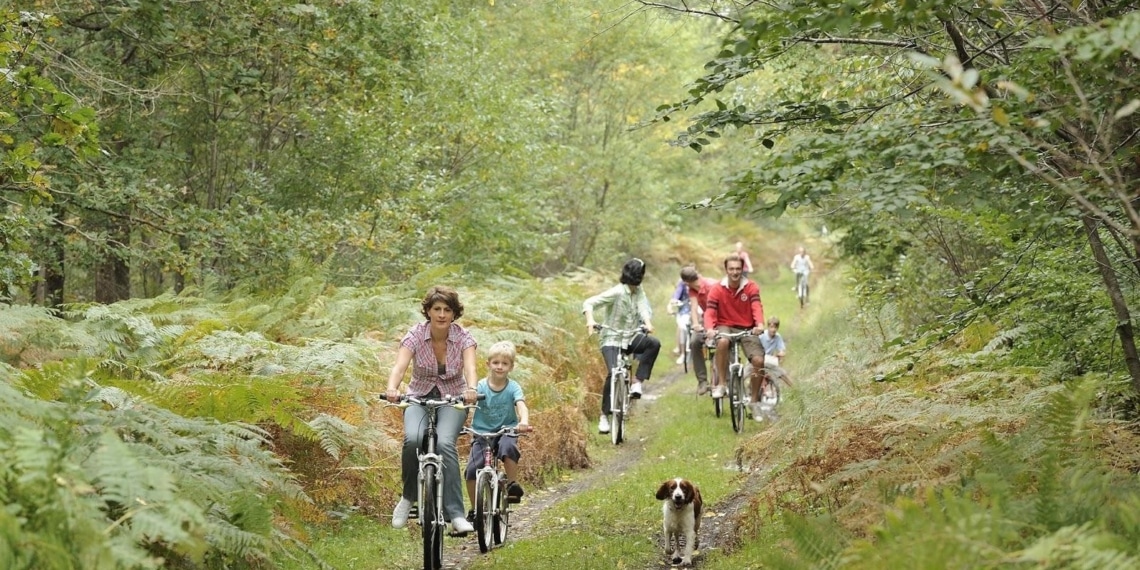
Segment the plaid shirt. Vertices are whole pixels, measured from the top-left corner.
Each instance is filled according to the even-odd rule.
[[[401,341],[401,346],[410,349],[413,355],[412,364],[412,380],[408,389],[408,394],[417,397],[422,397],[438,386],[441,395],[459,396],[463,394],[467,387],[463,374],[463,352],[466,348],[477,346],[476,340],[458,324],[452,323],[447,340],[445,372],[440,375],[437,361],[431,345],[430,323],[426,321],[414,326]]]

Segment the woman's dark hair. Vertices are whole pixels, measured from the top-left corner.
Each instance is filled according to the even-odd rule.
[[[429,289],[422,302],[422,313],[426,318],[430,320],[429,310],[436,302],[441,301],[445,303],[454,313],[454,319],[458,319],[462,316],[463,310],[463,305],[459,300],[458,293],[451,287],[437,285]]]
[[[627,285],[640,286],[645,273],[645,264],[641,259],[633,258],[626,262],[623,267],[620,282]]]

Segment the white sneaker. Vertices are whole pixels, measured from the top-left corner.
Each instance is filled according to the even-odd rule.
[[[465,517],[462,516],[456,517],[451,520],[452,532],[459,534],[466,534],[474,531],[474,529],[470,522],[468,522]]]
[[[611,428],[608,414],[604,414],[600,416],[598,427],[598,431],[602,434],[606,434],[610,432]]]
[[[641,398],[642,394],[642,382],[633,382],[630,387],[630,398],[635,399]]]
[[[677,358],[676,363],[677,364],[679,365],[684,364],[685,360],[685,355],[683,354]]]
[[[720,398],[724,397],[724,387],[720,385],[712,387],[712,398]]]
[[[392,517],[392,526],[397,529],[404,528],[406,525],[413,503],[405,498],[401,498],[401,499],[394,509]]]

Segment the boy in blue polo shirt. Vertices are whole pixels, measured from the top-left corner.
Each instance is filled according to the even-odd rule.
[[[478,401],[472,420],[472,429],[481,433],[495,432],[505,427],[517,427],[521,431],[527,431],[529,423],[529,412],[524,399],[524,393],[519,383],[507,377],[513,369],[516,356],[516,346],[509,341],[502,341],[490,346],[488,359],[489,371],[487,377],[479,381],[476,391],[485,398]],[[518,500],[523,494],[523,490],[518,483],[518,463],[520,456],[517,444],[517,437],[505,435],[498,439],[498,456],[510,481],[507,488],[508,496]],[[473,506],[475,499],[475,482],[477,471],[484,466],[483,441],[474,437],[465,474],[468,492]],[[473,510],[468,513],[468,519],[473,518]]]

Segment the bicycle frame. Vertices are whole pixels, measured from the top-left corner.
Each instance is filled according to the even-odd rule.
[[[623,340],[615,364],[610,371],[610,403],[613,419],[611,423],[611,441],[616,445],[624,441],[624,432],[625,422],[629,415],[630,401],[630,389],[632,378],[633,357],[629,348],[634,334],[647,332],[644,328],[629,330],[617,329],[604,325],[594,325],[597,330],[607,329],[619,333]]]
[[[424,407],[426,412],[426,424],[422,448],[417,450],[418,461],[417,486],[417,517],[422,528],[424,563],[424,570],[436,570],[442,567],[442,545],[444,530],[448,521],[444,515],[443,498],[444,481],[443,458],[436,452],[438,409],[449,406],[464,410],[468,408],[462,398],[447,396],[440,399],[421,398],[405,395],[399,404],[390,404],[404,409],[415,404]],[[430,508],[424,508],[426,503],[430,503]]]
[[[509,524],[509,514],[510,508],[505,486],[508,480],[497,455],[498,439],[502,435],[523,436],[515,427],[503,428],[496,432],[484,433],[477,432],[470,428],[464,428],[462,432],[483,441],[483,467],[477,470],[474,502],[476,513],[475,525],[480,551],[484,553],[488,552],[495,546],[501,546],[505,541]],[[489,492],[491,496],[489,502],[484,495]]]
[[[744,387],[744,364],[741,360],[742,349],[740,345],[743,337],[751,335],[751,331],[743,331],[736,333],[717,333],[717,339],[723,338],[729,340],[727,376],[726,380],[728,391],[733,427],[734,431],[739,433],[743,430],[745,406],[749,400]]]

